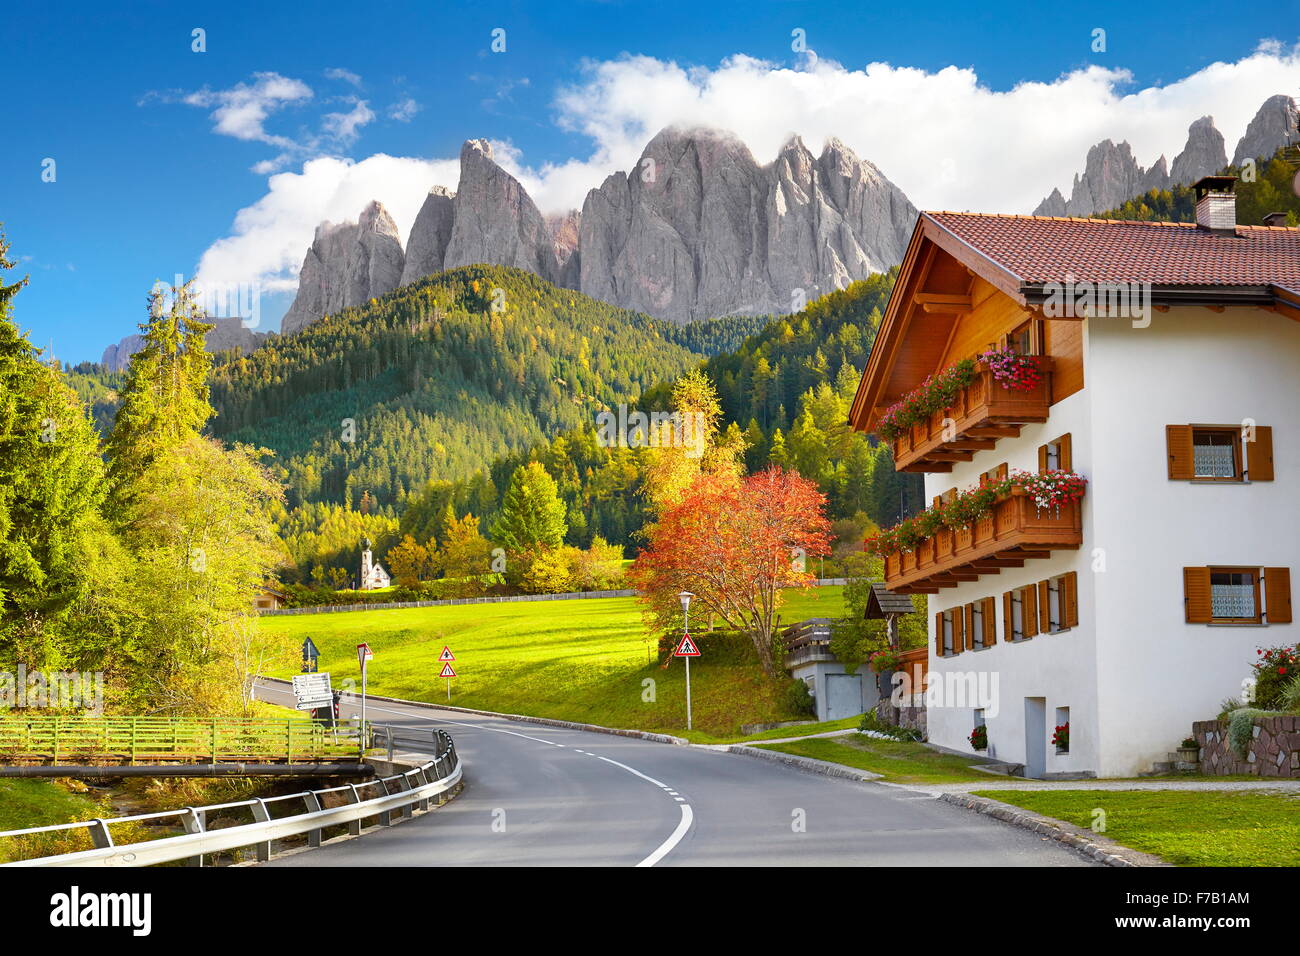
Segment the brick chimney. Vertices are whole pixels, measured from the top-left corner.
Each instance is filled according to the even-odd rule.
[[[1223,235],[1235,235],[1236,225],[1235,187],[1236,177],[1230,176],[1205,176],[1193,185],[1197,197],[1196,208],[1196,219],[1198,227],[1204,230]]]

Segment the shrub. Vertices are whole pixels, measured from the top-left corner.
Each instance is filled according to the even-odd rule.
[[[987,726],[983,724],[974,727],[968,739],[973,749],[979,751],[986,750],[988,746],[988,739]]]
[[[1236,754],[1244,760],[1247,755],[1247,748],[1253,736],[1254,718],[1272,716],[1272,712],[1253,708],[1242,707],[1233,711],[1229,719],[1228,736],[1229,745]]]
[[[1300,714],[1300,674],[1283,684],[1280,694],[1278,705],[1280,709],[1293,713]]]
[[[1300,644],[1293,646],[1283,646],[1257,649],[1257,660],[1253,665],[1255,684],[1254,702],[1260,707],[1273,708],[1281,706],[1281,700],[1284,686],[1292,680],[1300,671]]]
[[[785,703],[788,710],[792,713],[804,716],[815,716],[816,712],[815,701],[805,682],[799,679],[791,679],[787,684],[785,694]]]

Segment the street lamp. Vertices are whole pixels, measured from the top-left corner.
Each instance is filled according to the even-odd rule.
[[[690,684],[690,658],[688,655],[685,659],[685,677],[687,724],[687,731],[692,729],[691,697]],[[682,591],[679,595],[680,602],[683,609],[684,619],[684,635],[689,637],[689,604],[694,595],[688,591]]]

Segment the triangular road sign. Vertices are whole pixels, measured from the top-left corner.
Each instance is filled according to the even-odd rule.
[[[689,633],[686,633],[674,652],[674,656],[679,657],[700,657],[700,652],[691,639]]]
[[[438,658],[437,657],[438,662],[446,662],[455,660],[455,658],[449,647],[450,646],[444,646]]]
[[[444,666],[439,676],[442,678],[448,678],[457,677],[456,673],[450,662],[444,664]]]

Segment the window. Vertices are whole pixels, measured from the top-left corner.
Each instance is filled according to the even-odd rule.
[[[1042,329],[1040,321],[1031,319],[1022,323],[1006,335],[1006,347],[1022,355],[1037,355],[1042,354]]]
[[[1257,573],[1253,570],[1211,570],[1210,576],[1211,588],[1211,615],[1213,619],[1228,620],[1246,620],[1257,621],[1260,616]]]
[[[1193,457],[1193,477],[1198,479],[1239,480],[1240,474],[1238,431],[1223,429],[1194,429],[1192,433]]]
[[[1070,753],[1070,707],[1056,707],[1055,712],[1055,718],[1053,739],[1055,744],[1055,751],[1058,756]]]
[[[961,641],[959,627],[962,614],[962,608],[936,613],[936,650],[940,656],[951,656],[961,651]]]
[[[988,484],[999,481],[1004,480],[1008,477],[1008,463],[1003,463],[980,475],[979,483],[981,487]]]
[[[1167,425],[1166,432],[1169,479],[1206,482],[1274,481],[1272,426],[1210,425]]]
[[[1230,625],[1254,625],[1268,623],[1291,623],[1290,568],[1270,568],[1213,566],[1200,568],[1184,568],[1184,601],[1187,622]]]
[[[1067,434],[1039,447],[1038,452],[1039,473],[1051,471],[1072,471],[1072,449],[1071,436]]]
[[[1043,633],[1055,633],[1078,625],[1077,594],[1077,572],[1070,573],[1039,582],[1037,595],[1039,619],[1039,630]]]

